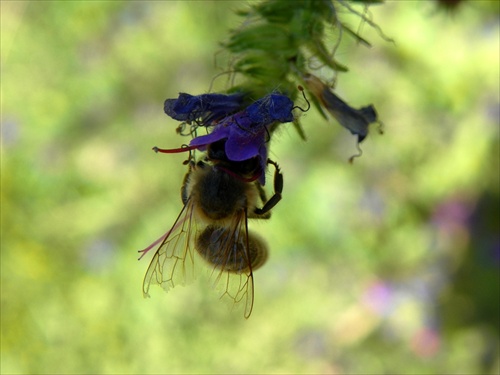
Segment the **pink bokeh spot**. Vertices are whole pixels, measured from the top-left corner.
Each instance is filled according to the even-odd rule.
[[[435,356],[438,352],[440,348],[441,340],[438,333],[433,329],[425,327],[420,330],[416,332],[411,341],[410,345],[413,352],[420,357],[425,358],[429,358]]]

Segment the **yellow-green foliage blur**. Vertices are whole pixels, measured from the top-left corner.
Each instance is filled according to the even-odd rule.
[[[241,21],[234,13],[246,5],[239,2],[101,1],[52,2],[1,2],[1,373],[65,374],[230,373],[427,374],[498,374],[499,363],[499,37],[498,2],[463,1],[452,13],[438,7],[437,2],[397,1],[371,7],[372,18],[395,43],[388,43],[371,27],[350,16],[351,26],[374,45],[369,49],[345,35],[335,57],[350,70],[337,76],[336,93],[357,108],[373,103],[386,127],[380,136],[374,127],[362,146],[364,154],[351,165],[346,160],[356,152],[355,138],[331,118],[326,122],[314,108],[300,116],[308,141],[302,141],[290,123],[283,125],[272,137],[270,156],[280,164],[285,180],[283,197],[270,220],[250,224],[270,245],[270,261],[255,273],[255,302],[252,316],[246,321],[240,311],[231,312],[203,276],[190,286],[177,287],[168,293],[153,285],[150,299],[143,299],[141,285],[151,254],[138,262],[138,252],[171,227],[181,208],[180,187],[186,170],[185,155],[155,155],[152,146],[175,148],[190,140],[176,134],[177,123],[163,114],[163,101],[184,92],[199,94],[208,92],[212,79],[227,68],[219,45]],[[214,89],[227,89],[227,79],[216,79]]]

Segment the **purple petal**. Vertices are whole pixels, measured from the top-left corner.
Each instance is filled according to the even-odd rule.
[[[274,93],[258,100],[245,109],[250,119],[255,123],[259,123],[265,126],[269,125],[274,122],[277,121],[284,123],[293,121],[293,116],[292,112],[293,106],[293,101],[286,96]]]
[[[249,136],[249,133],[245,133],[245,137],[235,133],[231,134],[226,143],[225,149],[228,159],[234,161],[240,161],[247,160],[256,156],[259,155],[260,146],[265,142],[265,138],[260,134]]]
[[[209,134],[193,138],[190,143],[190,146],[202,146],[207,145],[228,137],[230,133],[230,128],[219,125]]]

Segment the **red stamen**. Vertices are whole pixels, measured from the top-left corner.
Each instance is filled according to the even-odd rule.
[[[199,148],[201,146],[185,146],[180,148],[172,149],[162,149],[155,146],[155,147],[151,148],[154,150],[152,151],[163,153],[179,153],[194,150]]]

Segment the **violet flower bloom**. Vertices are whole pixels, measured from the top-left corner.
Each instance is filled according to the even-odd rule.
[[[232,161],[242,161],[250,159],[254,157],[260,157],[260,163],[263,172],[265,171],[267,160],[267,149],[266,145],[269,135],[268,126],[275,122],[279,122],[284,123],[293,121],[293,101],[286,96],[279,94],[271,94],[258,100],[244,110],[225,118],[218,123],[210,134],[197,137],[190,142],[190,146],[197,146],[198,149],[204,150],[210,144],[226,138],[225,150],[227,158]],[[265,183],[265,173],[258,180],[263,186]]]
[[[369,105],[358,109],[353,108],[332,92],[329,87],[322,82],[318,78],[311,74],[304,74],[303,78],[308,88],[321,103],[326,110],[339,122],[339,124],[347,129],[354,135],[358,135],[358,143],[362,142],[368,134],[368,129],[370,124],[379,122],[377,114],[373,105]]]
[[[180,93],[178,99],[166,99],[164,106],[164,110],[167,115],[176,120],[189,123],[194,122],[201,126],[211,126],[213,122],[218,121],[240,110],[241,110],[244,95],[241,93],[227,95],[223,94],[204,94],[195,96],[185,93]]]

